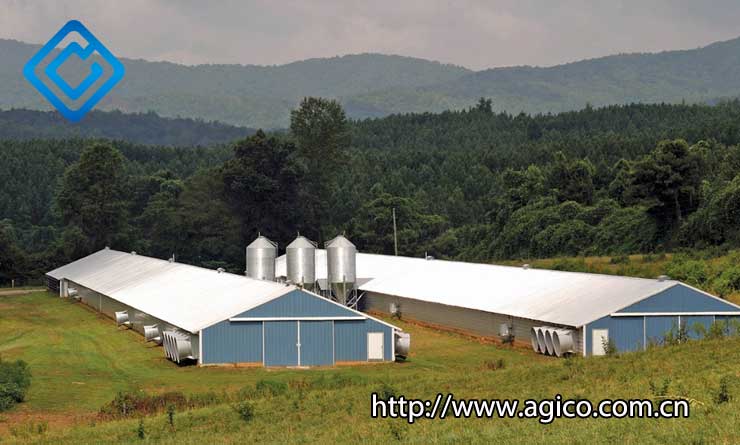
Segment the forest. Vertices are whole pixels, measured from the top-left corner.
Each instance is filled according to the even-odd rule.
[[[106,246],[164,258],[175,255],[178,261],[243,273],[245,245],[260,232],[284,246],[299,232],[321,242],[343,232],[364,252],[393,253],[392,210],[397,213],[399,253],[483,262],[574,255],[616,255],[710,249],[721,251],[740,246],[740,101],[726,101],[713,105],[624,105],[545,115],[497,113],[490,99],[480,99],[477,105],[462,111],[399,115],[359,121],[349,120],[338,101],[307,97],[291,114],[289,130],[278,132],[247,132],[233,142],[201,147],[148,145],[117,140],[82,138],[2,140],[0,146],[4,161],[0,165],[0,282],[38,280],[45,271]]]

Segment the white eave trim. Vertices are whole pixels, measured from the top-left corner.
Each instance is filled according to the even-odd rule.
[[[712,311],[708,312],[631,312],[613,313],[609,316],[618,317],[624,317],[635,316],[639,317],[650,316],[708,316],[717,315],[740,316],[740,311],[730,312],[725,312]]]
[[[273,321],[320,321],[343,320],[364,320],[369,317],[357,316],[337,316],[333,317],[329,316],[330,317],[237,317],[229,318],[229,322],[250,322]]]

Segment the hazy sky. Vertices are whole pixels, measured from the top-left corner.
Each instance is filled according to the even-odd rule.
[[[302,59],[368,52],[406,55],[461,65],[475,69],[515,65],[550,65],[616,53],[696,48],[718,40],[725,40],[740,36],[740,3],[736,0],[716,0],[709,2],[690,0],[619,1],[581,0],[450,1],[434,0],[328,0],[310,1],[253,0],[229,1],[187,0],[180,1],[150,0],[100,1],[84,0],[31,1],[27,0],[0,0],[0,37],[35,43],[45,43],[68,19],[79,19],[117,55],[190,64],[211,63],[280,64]]]

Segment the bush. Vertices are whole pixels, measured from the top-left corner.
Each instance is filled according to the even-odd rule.
[[[663,397],[667,396],[668,392],[671,382],[671,378],[665,378],[660,385],[652,381],[649,382],[649,387],[651,392],[653,396],[658,397]]]
[[[729,376],[725,376],[720,380],[720,384],[717,392],[714,396],[714,402],[719,405],[729,402],[732,398],[729,390],[730,378]]]
[[[629,264],[630,260],[629,256],[625,255],[623,255],[619,256],[611,257],[609,263],[612,264]]]
[[[143,419],[140,419],[136,432],[137,432],[137,437],[140,439],[144,439],[146,435],[145,427]]]
[[[493,371],[497,370],[502,369],[505,367],[505,363],[504,359],[500,358],[496,360],[485,360],[483,363],[483,368],[489,370]]]
[[[676,256],[666,265],[666,273],[672,278],[681,281],[683,281],[691,285],[700,286],[704,285],[708,280],[709,274],[707,264],[702,260],[698,260],[688,259],[682,256]]]
[[[170,427],[174,427],[174,418],[175,412],[176,410],[174,405],[171,404],[167,406],[167,410],[168,422],[170,426]]]
[[[714,339],[724,338],[726,334],[727,335],[729,328],[727,321],[720,320],[716,320],[716,321],[712,323],[709,330],[707,334],[707,338]]]
[[[664,345],[668,346],[672,346],[688,342],[689,337],[687,328],[685,323],[682,323],[678,326],[674,323],[671,330],[666,333],[664,337]]]
[[[284,394],[288,389],[288,385],[283,382],[268,380],[261,380],[256,383],[255,388],[258,394],[265,396],[272,396],[272,397]]]
[[[20,360],[13,362],[5,362],[0,359],[0,412],[10,409],[16,404],[24,401],[26,393],[31,383],[31,373],[26,363]]]
[[[727,266],[714,281],[712,286],[720,296],[724,297],[734,292],[740,291],[740,266],[736,266]]]
[[[152,395],[140,392],[119,392],[113,400],[102,407],[99,411],[99,417],[105,419],[118,419],[150,415],[182,409],[188,409],[212,405],[224,402],[226,398],[220,397],[215,393],[211,392],[193,395],[189,398],[180,392],[170,392]]]
[[[382,400],[388,400],[392,397],[397,400],[398,396],[398,391],[394,387],[389,384],[384,382],[377,390],[378,398]]]
[[[604,352],[605,356],[614,356],[618,354],[618,351],[615,343],[613,339],[610,339],[602,338],[602,345]]]
[[[250,421],[254,416],[255,411],[253,406],[250,402],[246,401],[242,401],[235,404],[233,408],[237,413],[242,420],[246,422]]]

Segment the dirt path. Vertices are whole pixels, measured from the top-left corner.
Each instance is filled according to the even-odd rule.
[[[23,295],[47,290],[44,288],[29,288],[27,289],[0,289],[0,296],[4,296]]]

